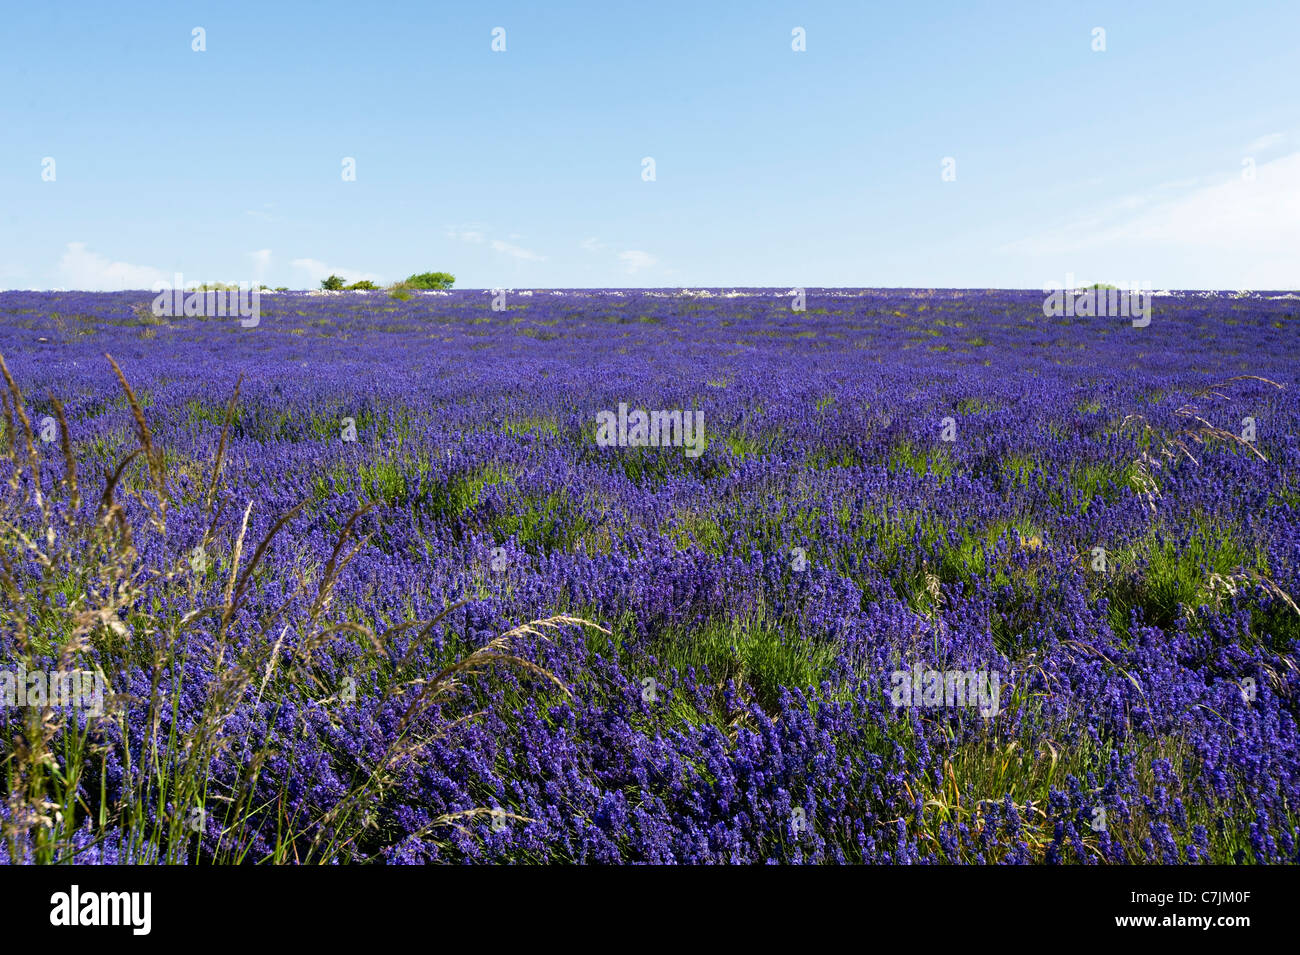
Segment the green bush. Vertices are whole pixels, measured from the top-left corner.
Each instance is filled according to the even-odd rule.
[[[450,289],[454,283],[455,277],[449,273],[441,272],[427,272],[410,276],[402,284],[412,289],[427,290]]]
[[[368,280],[362,280],[346,287],[346,290],[353,291],[370,291],[377,290],[378,286],[374,283]]]
[[[339,276],[331,274],[329,277],[321,281],[321,288],[324,290],[336,291],[345,289],[345,280]]]

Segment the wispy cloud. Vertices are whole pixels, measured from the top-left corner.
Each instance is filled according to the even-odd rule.
[[[1175,197],[1156,188],[1148,194],[1112,204],[1049,230],[1002,245],[998,252],[1029,257],[1078,256],[1080,261],[1116,261],[1123,253],[1131,262],[1158,257],[1183,263],[1176,271],[1193,286],[1201,263],[1214,263],[1217,272],[1236,287],[1275,288],[1300,284],[1300,182],[1300,151],[1254,166],[1254,175],[1223,176]]]
[[[1175,190],[1181,190],[1204,184],[1210,181],[1207,177],[1189,177],[1165,182],[1155,186],[1156,190],[1164,191]]]
[[[658,264],[658,259],[653,255],[644,251],[632,249],[619,251],[612,248],[610,244],[595,237],[589,237],[580,241],[579,246],[589,253],[598,254],[610,253],[620,262],[625,272],[631,274],[650,268]]]
[[[1244,148],[1244,155],[1251,156],[1255,154],[1265,152],[1285,141],[1286,134],[1279,132],[1274,132],[1260,137],[1247,144]]]
[[[272,204],[266,203],[262,208],[245,210],[244,215],[264,222],[276,222],[281,221],[279,217],[272,214],[269,210],[273,208]]]
[[[70,242],[67,246],[58,266],[59,281],[62,286],[75,289],[91,290],[152,289],[155,284],[169,281],[173,278],[157,268],[111,260],[105,256],[89,250],[83,242]]]
[[[643,269],[649,268],[656,264],[657,259],[648,253],[636,249],[619,252],[618,257],[629,274],[633,274]]]
[[[546,257],[530,250],[502,240],[492,240],[489,245],[494,251],[501,252],[523,260],[538,261],[543,261]]]
[[[546,261],[546,256],[517,244],[514,240],[522,238],[519,233],[511,233],[506,240],[489,238],[485,229],[475,226],[470,227],[449,228],[446,233],[449,238],[469,244],[480,245],[486,244],[493,251],[526,261]]]

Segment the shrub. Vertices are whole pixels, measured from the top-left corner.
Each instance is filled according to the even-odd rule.
[[[368,280],[362,280],[346,287],[346,290],[353,291],[370,291],[377,290],[378,286],[374,283]]]
[[[412,289],[429,290],[450,289],[454,283],[455,277],[449,273],[441,272],[427,272],[410,276],[402,284]]]
[[[321,288],[324,290],[336,291],[345,289],[345,280],[339,276],[331,274],[329,277],[321,281]]]

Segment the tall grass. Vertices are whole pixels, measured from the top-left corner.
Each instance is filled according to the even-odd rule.
[[[269,572],[269,551],[304,505],[281,515],[258,541],[249,536],[251,501],[235,529],[223,525],[218,505],[239,384],[229,399],[203,499],[199,535],[170,532],[168,465],[135,392],[110,356],[134,422],[138,446],[107,472],[97,493],[88,496],[74,455],[69,424],[57,398],[48,399],[59,426],[61,455],[44,460],[27,401],[0,355],[4,425],[0,467],[7,472],[0,504],[0,633],[13,634],[0,648],[0,668],[90,673],[109,689],[102,708],[41,704],[0,710],[0,766],[7,798],[0,812],[0,840],[10,861],[65,864],[96,848],[118,861],[159,863],[344,862],[372,855],[383,843],[372,831],[373,813],[402,772],[453,725],[436,710],[447,697],[501,664],[563,687],[552,673],[526,659],[519,645],[563,626],[596,626],[576,617],[556,616],[515,627],[431,675],[413,671],[409,658],[463,602],[428,620],[410,620],[378,633],[331,613],[331,597],[343,571],[369,542],[360,532],[369,503],[349,515],[319,573],[295,572],[288,597],[272,607],[252,606],[257,580]],[[260,738],[233,729],[252,704],[287,710],[292,702],[337,698],[340,690],[323,678],[322,660],[345,641],[363,651],[357,667],[386,674],[370,691],[382,705],[399,706],[400,719],[377,757],[354,762],[350,787],[327,805],[292,813],[285,798],[267,801],[268,787],[283,797],[289,780],[271,781],[267,767],[278,756],[291,755],[308,730],[300,714],[292,731],[273,718]],[[430,831],[494,810],[475,809],[437,816]],[[228,554],[222,564],[206,555]]]

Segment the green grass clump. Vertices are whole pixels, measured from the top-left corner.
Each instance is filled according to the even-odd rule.
[[[707,670],[710,683],[720,687],[730,680],[749,691],[764,710],[770,713],[778,712],[781,688],[814,688],[826,677],[837,656],[835,646],[828,642],[810,640],[801,635],[797,622],[774,621],[761,611],[746,618],[718,616],[692,626],[672,627],[657,635],[650,649],[663,669],[684,672],[693,667],[698,671]]]
[[[889,466],[891,471],[909,470],[918,477],[923,477],[928,473],[932,474],[942,481],[946,480],[955,472],[955,464],[949,451],[941,446],[927,449],[920,448],[907,441],[896,446],[890,455]]]

